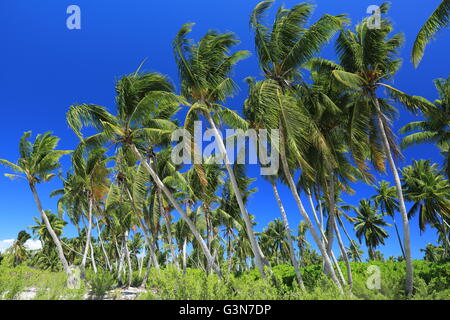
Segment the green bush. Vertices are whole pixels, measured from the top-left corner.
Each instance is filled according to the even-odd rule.
[[[104,297],[108,291],[112,289],[115,283],[114,276],[108,272],[99,270],[96,274],[90,273],[87,274],[87,279],[90,286],[90,294],[92,298],[96,299],[100,299]]]

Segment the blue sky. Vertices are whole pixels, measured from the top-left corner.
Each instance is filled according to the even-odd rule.
[[[94,103],[114,107],[114,83],[120,76],[133,72],[145,58],[145,71],[157,71],[168,75],[179,89],[179,83],[171,45],[173,37],[185,22],[195,22],[193,37],[198,38],[209,29],[235,32],[242,42],[238,48],[254,51],[253,38],[248,22],[251,11],[259,0],[192,0],[188,1],[108,0],[44,0],[37,2],[21,0],[3,0],[0,4],[0,36],[3,42],[0,54],[0,86],[1,98],[0,116],[2,120],[0,157],[15,161],[18,157],[18,141],[24,131],[31,130],[35,133],[52,131],[61,138],[60,148],[72,149],[78,141],[65,122],[65,114],[69,106],[76,103]],[[433,100],[437,98],[432,79],[447,77],[449,70],[449,48],[450,32],[441,33],[428,47],[419,69],[414,69],[409,60],[412,42],[420,27],[438,4],[440,0],[418,1],[393,0],[390,16],[394,21],[395,30],[406,33],[406,43],[402,51],[404,65],[395,78],[395,86],[406,92]],[[38,215],[32,196],[25,182],[9,180],[2,176],[0,180],[0,240],[16,238],[17,232],[34,223],[32,217]],[[325,13],[336,14],[347,13],[354,23],[367,16],[366,9],[369,5],[383,3],[375,0],[315,0],[317,8],[313,16],[313,21]],[[269,185],[260,179],[254,185],[260,191],[250,199],[249,211],[256,216],[258,231],[280,214]],[[239,94],[226,103],[231,109],[241,110],[247,89],[243,79],[248,76],[260,77],[255,54],[239,63],[233,77],[241,88]],[[417,219],[411,219],[411,227],[413,258],[423,257],[418,250],[436,239],[435,232],[429,228],[424,234],[419,233]],[[435,146],[424,145],[404,151],[405,159],[401,166],[411,163],[412,159],[430,159],[441,164],[442,160]],[[292,229],[296,229],[300,216],[287,187],[279,186]],[[81,30],[68,30],[66,26],[66,9],[71,3],[81,7]],[[44,206],[56,212],[56,200],[48,197],[49,193],[61,185],[56,181],[38,187]],[[357,204],[359,199],[371,196],[374,188],[358,183],[355,195],[345,198],[350,204]],[[386,257],[401,254],[392,228],[388,228],[391,236],[382,250]],[[395,125],[396,130],[416,117],[399,107],[399,118]],[[330,45],[324,48],[322,55],[328,58],[334,58],[334,48]],[[289,7],[301,1],[277,1],[275,7],[283,3]],[[249,175],[257,178],[259,170],[249,166]],[[66,235],[75,235],[73,228],[67,228]],[[70,166],[67,158],[62,161],[65,169]],[[391,180],[387,174],[382,179]],[[0,174],[7,172],[1,167]]]

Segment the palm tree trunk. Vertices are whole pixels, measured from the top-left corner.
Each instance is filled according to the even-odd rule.
[[[108,268],[110,272],[112,272],[112,268],[108,255],[104,246],[104,243],[101,236],[101,231],[99,225],[98,219],[96,217],[96,222],[97,230],[101,246],[103,254],[104,254],[105,260]]]
[[[237,183],[232,167],[230,166],[230,162],[228,158],[223,140],[217,129],[215,124],[209,112],[205,114],[210,125],[216,140],[218,142],[220,153],[222,154],[227,171],[239,206],[240,211],[245,223],[247,233],[255,259],[255,263],[261,275],[264,279],[266,277],[264,269],[264,265],[270,267],[269,263],[264,256],[263,252],[262,252],[254,234],[252,222],[243,202],[242,196]]]
[[[328,196],[329,200],[329,207],[327,233],[327,251],[328,255],[331,255],[331,252],[333,248],[333,244],[335,228],[335,189],[333,172],[330,173],[329,192]]]
[[[29,185],[32,192],[40,214],[53,241],[56,247],[57,252],[60,260],[62,264],[64,272],[68,275],[69,275],[69,266],[67,261],[64,255],[63,249],[60,241],[58,237],[53,229],[43,208],[34,183],[30,183]]]
[[[175,266],[179,271],[181,269],[177,260],[177,256],[175,251],[172,239],[171,227],[170,222],[169,215],[170,213],[166,211],[163,205],[162,200],[162,196],[161,191],[162,190],[158,189],[158,197],[160,212],[161,214],[164,218],[166,229],[168,239],[168,243],[170,251],[172,256],[172,260]]]
[[[325,234],[325,232],[322,225],[323,221],[324,220],[320,221],[317,215],[317,213],[313,204],[311,196],[310,199],[310,203],[313,214],[314,219],[318,227],[322,237],[321,239],[322,239],[321,243],[324,248],[326,248],[328,241],[327,243],[327,238]],[[329,256],[328,255],[329,258],[333,263],[336,267],[339,276],[341,281],[345,286],[346,282],[341,269],[335,256],[333,251],[332,250]],[[322,255],[323,263],[323,267],[324,273],[328,274],[328,271],[326,270],[325,257],[326,256]],[[321,209],[321,206],[318,207]]]
[[[122,284],[122,277],[123,275],[122,270],[124,262],[125,256],[124,251],[125,253],[124,244],[122,244],[119,253],[119,262],[117,270],[118,272],[118,285],[121,286]]]
[[[94,273],[96,274],[97,273],[97,269],[96,262],[94,256],[94,251],[92,243],[92,241],[90,241],[90,247],[91,261]]]
[[[297,259],[295,257],[295,253],[293,245],[293,241],[289,226],[289,225],[286,213],[280,197],[277,189],[276,182],[272,180],[271,179],[272,188],[280,210],[282,217],[286,233],[288,239],[288,243],[290,254],[291,261],[294,267],[297,279],[299,285],[302,290],[305,290],[305,288]]]
[[[82,279],[86,279],[85,274],[86,262],[89,251],[91,237],[92,221],[93,200],[90,196],[89,202],[88,217],[88,226],[86,238],[86,242],[81,264],[81,277]]]
[[[124,245],[125,253],[127,261],[128,267],[128,276],[127,287],[130,287],[132,282],[132,275],[133,271],[132,270],[132,266],[129,249],[128,246],[128,231],[126,231],[124,235]]]
[[[183,275],[187,274],[186,273],[187,265],[187,238],[184,238],[182,250],[182,259]]]
[[[150,253],[148,259],[146,269],[141,285],[141,287],[145,287],[147,283],[149,277],[151,265],[152,259]]]
[[[389,143],[384,125],[382,118],[382,114],[378,99],[374,96],[372,96],[372,100],[376,108],[377,117],[379,128],[387,158],[393,175],[397,191],[397,195],[399,200],[399,208],[401,213],[403,225],[404,247],[405,251],[406,269],[406,281],[405,285],[406,289],[406,294],[408,297],[412,295],[413,287],[413,268],[411,255],[410,236],[410,230],[408,218],[400,179],[397,168],[394,161],[391,151]]]
[[[344,245],[338,228],[337,224],[334,224],[335,232],[336,232],[336,236],[340,248],[341,254],[345,262],[347,270],[347,280],[350,290],[352,290],[353,282],[352,275],[352,271],[349,259]]]
[[[399,233],[398,226],[397,226],[395,218],[392,216],[391,215],[393,222],[396,232],[397,237],[402,253],[404,259],[405,257],[405,261],[406,259],[405,253],[402,243],[401,238]]]
[[[340,225],[342,228],[344,232],[344,233],[351,244],[352,245],[356,248],[356,244],[353,239],[352,240],[348,233],[346,229],[344,224],[339,215],[337,215],[338,220]],[[358,251],[356,249],[357,257],[361,263],[362,261],[362,260],[361,256],[360,256]]]
[[[164,193],[170,202],[173,206],[180,214],[184,221],[186,222],[194,236],[200,245],[200,246],[208,261],[211,265],[214,271],[222,278],[222,274],[220,268],[216,265],[209,250],[206,245],[205,242],[196,227],[192,221],[186,213],[181,207],[175,199],[170,191],[164,184],[160,179],[156,173],[149,164],[143,157],[139,151],[133,143],[130,147],[133,152],[146,169],[151,176],[153,180],[157,185]]]
[[[341,292],[343,293],[341,284],[336,276],[336,274],[329,256],[328,255],[325,248],[310,219],[304,208],[303,204],[300,198],[290,171],[286,157],[282,131],[281,130],[280,139],[280,153],[283,170],[285,176],[288,182],[291,192],[293,195],[298,207],[301,214],[308,226],[312,236],[323,256],[325,269],[328,273],[332,280],[336,285]]]

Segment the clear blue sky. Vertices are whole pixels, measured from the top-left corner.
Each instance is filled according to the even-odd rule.
[[[176,66],[172,54],[171,41],[181,25],[187,22],[197,22],[192,35],[197,38],[210,29],[235,32],[242,42],[238,48],[254,51],[252,34],[248,23],[250,12],[259,0],[191,0],[187,1],[111,0],[44,0],[39,2],[20,0],[1,0],[0,5],[0,36],[2,43],[0,54],[0,116],[2,120],[0,157],[15,161],[18,157],[18,141],[24,131],[32,130],[34,134],[51,130],[61,138],[61,148],[72,149],[78,141],[65,122],[65,114],[69,105],[76,103],[94,103],[114,107],[114,83],[120,76],[134,71],[146,57],[145,71],[157,71],[169,75],[179,88]],[[449,70],[449,48],[450,32],[443,32],[427,49],[425,57],[418,69],[414,69],[408,59],[412,42],[421,25],[441,0],[418,1],[393,0],[390,15],[395,22],[395,29],[406,34],[406,43],[402,51],[404,65],[395,80],[395,85],[406,92],[433,100],[437,98],[432,79],[447,77]],[[25,182],[9,180],[2,176],[0,180],[0,240],[15,238],[18,232],[33,223],[32,216],[38,215],[32,196]],[[249,211],[257,217],[257,230],[261,230],[267,223],[280,215],[270,187],[261,179],[254,184],[260,191],[250,199]],[[335,14],[348,13],[354,23],[366,16],[366,9],[369,5],[383,3],[376,0],[316,0],[317,9],[313,17],[313,21],[325,13]],[[230,108],[241,110],[247,89],[242,79],[248,76],[260,76],[255,55],[238,64],[234,76],[241,89],[239,95],[227,103]],[[436,240],[436,234],[430,228],[420,236],[416,219],[412,219],[411,226],[413,258],[423,257],[419,249]],[[414,159],[426,158],[441,163],[442,161],[436,148],[432,145],[411,148],[404,152],[406,159],[401,165],[407,165]],[[66,9],[71,3],[81,7],[82,30],[67,30],[66,25]],[[296,229],[300,216],[288,188],[280,187],[292,229]],[[56,200],[48,197],[50,191],[59,187],[61,182],[56,181],[38,187],[44,206],[56,212]],[[394,236],[394,228],[388,228],[391,236],[382,250],[386,257],[401,254]],[[358,184],[356,194],[345,199],[355,205],[362,198],[372,196],[372,187]],[[400,116],[395,125],[395,129],[416,118],[400,107]],[[329,58],[334,58],[333,48],[329,44],[322,53]],[[276,1],[276,7],[282,3],[289,7],[301,1]],[[249,174],[255,178],[258,174],[258,168],[249,168]],[[74,228],[66,228],[66,235],[74,236]],[[64,168],[68,170],[68,158],[63,160]],[[4,168],[0,168],[1,175],[6,172]],[[390,180],[389,175],[381,178]]]

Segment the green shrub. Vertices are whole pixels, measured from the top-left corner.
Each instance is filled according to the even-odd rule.
[[[104,297],[108,291],[112,289],[114,284],[115,284],[115,280],[113,276],[108,272],[99,270],[96,274],[87,273],[87,279],[91,289],[90,293],[92,298],[96,299],[100,299]]]

